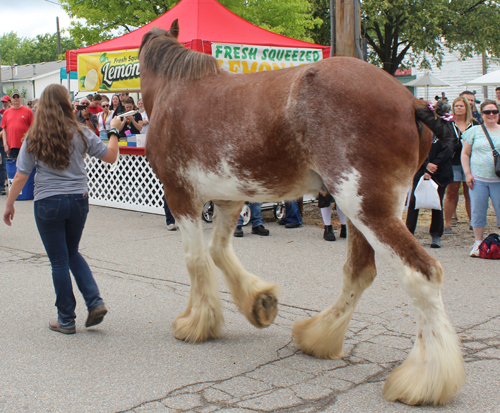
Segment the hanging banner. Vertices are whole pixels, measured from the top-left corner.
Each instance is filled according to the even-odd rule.
[[[257,72],[269,70],[274,70],[306,64],[318,61],[323,59],[323,55],[322,50],[318,49],[281,47],[261,46],[229,44],[219,43],[212,43],[212,55],[216,58],[223,69],[236,73],[242,73]]]
[[[77,70],[79,82],[79,91],[84,92],[109,92],[131,90],[140,90],[140,73],[138,53],[139,49],[132,49],[130,50],[124,50],[99,53],[87,53],[78,55]]]

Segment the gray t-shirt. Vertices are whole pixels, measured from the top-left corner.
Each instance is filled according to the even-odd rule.
[[[36,165],[36,171],[34,183],[34,199],[35,201],[55,195],[66,194],[83,194],[88,191],[87,182],[87,173],[85,169],[84,157],[85,147],[83,142],[79,133],[75,132],[73,136],[73,143],[70,149],[70,163],[68,168],[64,170],[53,169],[43,162],[39,160],[36,161],[33,153],[26,152],[27,140],[24,141],[17,159],[17,171],[28,176]],[[94,132],[85,127],[81,128],[87,143],[87,153],[91,156],[101,159],[107,154],[108,148]]]

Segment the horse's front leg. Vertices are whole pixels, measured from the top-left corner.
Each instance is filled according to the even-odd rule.
[[[260,328],[269,326],[273,321],[277,313],[277,285],[262,280],[258,277],[246,271],[235,254],[232,246],[233,234],[243,202],[226,202],[216,201],[215,206],[213,233],[209,247],[210,253],[215,263],[221,270],[232,295],[234,302],[247,319],[255,326]]]
[[[220,335],[223,322],[216,269],[213,261],[206,249],[203,237],[201,221],[202,204],[198,205],[194,200],[190,202],[188,196],[181,196],[182,204],[182,210],[176,206],[174,202],[169,206],[173,214],[177,218],[176,222],[180,229],[183,239],[187,268],[190,276],[191,286],[187,307],[184,312],[177,316],[173,323],[174,336],[178,339],[193,343],[205,341]],[[192,208],[186,206],[190,203],[195,204]],[[187,215],[186,211],[193,211]]]

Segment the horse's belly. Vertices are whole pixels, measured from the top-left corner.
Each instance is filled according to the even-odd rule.
[[[193,167],[189,169],[188,174],[190,182],[195,182],[199,193],[205,202],[209,200],[221,200],[236,201],[240,200],[260,202],[278,200],[282,199],[273,189],[267,188],[259,181],[251,178],[242,171],[233,171],[227,163],[223,163],[208,171],[198,167]]]

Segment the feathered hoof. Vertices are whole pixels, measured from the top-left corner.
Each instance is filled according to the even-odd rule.
[[[192,309],[186,316],[185,312],[178,316],[177,316],[172,325],[174,337],[189,343],[197,343],[220,337],[223,323],[223,317],[221,311],[209,310],[197,311]]]
[[[294,341],[303,352],[314,357],[322,359],[340,359],[346,355],[342,350],[343,341],[345,335],[345,331],[343,327],[336,330],[328,328],[321,313],[309,319],[296,321],[292,330]]]
[[[278,310],[278,301],[273,291],[269,291],[267,292],[259,293],[255,298],[253,303],[252,310],[252,316],[250,320],[255,327],[263,328],[268,327],[274,320],[277,314]]]
[[[422,362],[416,358],[412,351],[406,360],[390,374],[384,386],[383,393],[384,398],[389,401],[398,401],[408,405],[439,405],[446,404],[453,396],[457,394],[465,379],[465,375],[462,358],[460,354],[441,354],[443,360],[437,360]]]

